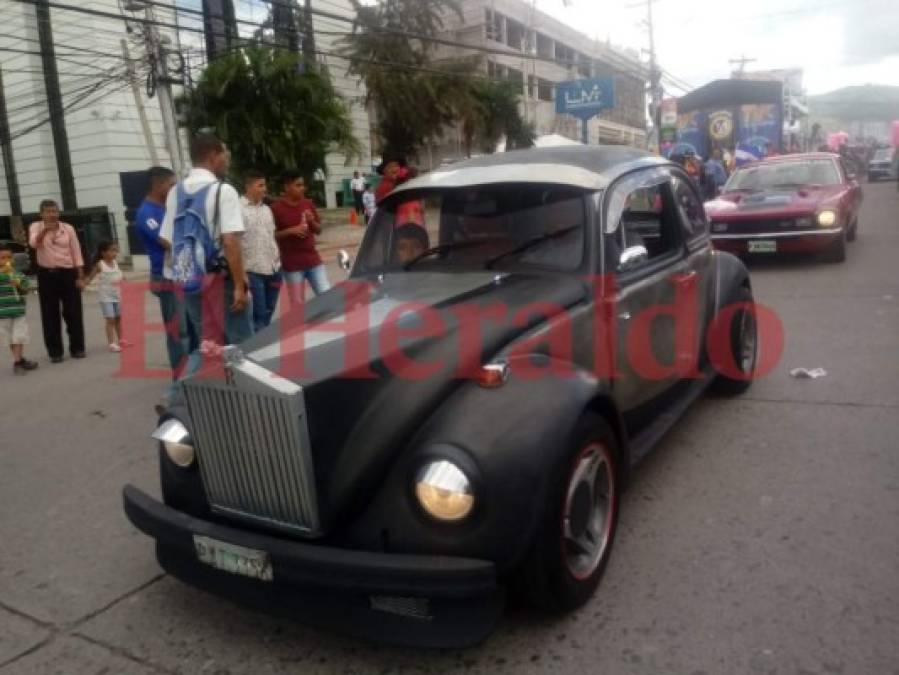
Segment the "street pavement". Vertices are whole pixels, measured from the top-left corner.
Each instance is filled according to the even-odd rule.
[[[866,185],[859,237],[842,265],[792,260],[755,261],[751,268],[756,297],[779,313],[786,331],[786,351],[777,367],[739,399],[706,398],[697,404],[640,467],[624,500],[614,555],[597,594],[580,612],[555,620],[516,608],[507,613],[493,638],[470,650],[428,651],[377,647],[250,611],[192,589],[160,573],[150,540],[133,529],[122,514],[120,489],[127,481],[158,495],[156,449],[147,438],[163,380],[115,378],[119,357],[106,352],[96,296],[85,294],[89,358],[51,366],[41,348],[36,303],[31,302],[32,356],[41,361],[38,372],[16,379],[3,360],[0,377],[0,673],[134,673],[575,673],[712,675],[722,673],[886,675],[899,673],[899,262],[899,196],[893,184]],[[334,232],[328,258],[359,236],[349,226]],[[813,380],[792,379],[787,372],[793,367],[824,367],[828,376]],[[162,342],[148,345],[148,366],[164,368]]]

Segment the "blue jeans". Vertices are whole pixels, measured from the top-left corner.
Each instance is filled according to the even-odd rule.
[[[183,308],[187,326],[198,336],[200,341],[211,340],[221,345],[237,345],[253,335],[251,302],[240,312],[231,312],[230,308],[233,302],[234,294],[233,282],[229,279],[223,281],[224,286],[223,293],[221,288],[195,293],[184,293]],[[190,351],[182,379],[196,373],[202,365],[202,355],[197,347]],[[223,294],[223,307],[215,307],[216,299],[221,299]],[[215,283],[223,283],[220,279]]]
[[[320,295],[330,289],[330,284],[327,275],[327,270],[325,264],[319,264],[318,266],[304,270],[288,272],[284,271],[284,280],[287,285],[289,296],[292,302],[302,300],[304,286],[304,282],[308,280],[312,288],[316,295]]]
[[[254,330],[258,332],[269,325],[277,305],[281,287],[281,276],[279,272],[269,275],[265,275],[249,272],[248,274],[250,291],[252,296]]]
[[[189,353],[197,349],[199,345],[199,339],[187,322],[183,314],[183,304],[180,300],[172,282],[159,275],[151,275],[151,291],[159,301],[160,311],[163,323],[166,327],[166,344],[169,363],[173,373],[173,379],[177,379],[179,371],[184,365],[184,360]]]

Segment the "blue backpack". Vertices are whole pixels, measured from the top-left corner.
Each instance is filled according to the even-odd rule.
[[[218,237],[219,201],[221,182],[216,182],[208,185],[191,194],[185,190],[183,183],[177,185],[177,206],[174,220],[172,250],[172,281],[180,285],[185,292],[195,293],[201,289],[204,276],[213,271],[220,258],[217,242]],[[216,186],[215,209],[211,230],[206,221],[206,203],[209,190]]]

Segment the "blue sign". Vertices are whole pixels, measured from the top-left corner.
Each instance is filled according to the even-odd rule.
[[[568,114],[586,120],[594,116],[603,110],[614,107],[614,77],[601,77],[597,78],[578,80],[559,83],[556,89],[556,112],[560,114]]]

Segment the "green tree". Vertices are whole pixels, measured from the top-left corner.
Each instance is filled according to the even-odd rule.
[[[535,131],[532,124],[524,121],[519,110],[520,96],[520,85],[512,82],[500,82],[483,79],[474,79],[468,83],[468,88],[464,97],[456,98],[456,104],[468,156],[474,147],[485,153],[492,153],[501,139],[505,137],[507,150],[532,147],[535,139]]]
[[[450,125],[459,123],[466,146],[468,156],[475,146],[485,152],[492,152],[498,140],[506,135],[508,147],[528,147],[533,144],[533,128],[523,121],[518,110],[519,99],[513,84],[490,82],[481,73],[482,58],[478,55],[456,58],[438,58],[435,41],[427,39],[436,37],[443,27],[443,16],[454,13],[461,17],[459,0],[383,0],[374,6],[354,0],[357,18],[352,35],[343,41],[343,53],[350,58],[350,72],[362,78],[366,84],[368,104],[375,114],[375,128],[381,140],[383,154],[414,155],[429,140],[439,136]]]
[[[326,155],[334,149],[352,157],[359,154],[359,145],[352,132],[352,126],[347,106],[334,89],[329,79],[315,70],[304,68],[302,56],[291,51],[255,45],[248,45],[218,57],[204,70],[196,87],[181,99],[188,128],[193,132],[210,128],[226,142],[232,155],[232,171],[236,178],[250,168],[259,169],[269,176],[276,176],[288,168],[297,167],[311,180],[317,171],[326,171]]]
[[[375,128],[381,140],[383,154],[414,155],[428,139],[440,133],[455,117],[454,99],[466,85],[467,75],[476,64],[476,58],[434,60],[433,55],[435,43],[409,36],[435,37],[443,26],[443,16],[447,13],[461,14],[458,0],[385,0],[375,5],[362,4],[359,0],[353,0],[357,16],[351,36],[343,40],[342,53],[350,59],[349,71],[363,80],[366,86],[367,102],[375,114]]]

